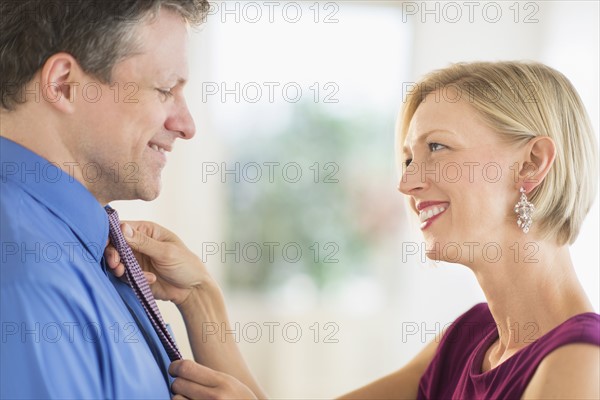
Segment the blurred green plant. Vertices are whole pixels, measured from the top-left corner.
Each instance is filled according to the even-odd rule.
[[[389,204],[388,193],[381,195],[391,183],[387,178],[393,168],[393,131],[394,121],[373,115],[366,115],[343,118],[328,113],[317,105],[308,103],[295,106],[287,126],[278,133],[250,132],[232,147],[231,163],[238,163],[242,172],[240,182],[228,179],[229,208],[226,247],[241,256],[233,263],[233,256],[226,256],[226,278],[230,287],[234,289],[266,290],[280,285],[295,274],[309,275],[318,288],[352,275],[368,273],[367,257],[378,237],[388,232],[390,216],[386,214]]]

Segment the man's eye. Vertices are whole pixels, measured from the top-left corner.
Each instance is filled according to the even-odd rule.
[[[173,96],[173,94],[170,89],[157,89],[158,92],[166,98],[169,98]]]
[[[441,150],[444,148],[446,148],[446,146],[442,145],[443,144],[433,142],[428,144],[430,151],[434,152],[437,151]]]

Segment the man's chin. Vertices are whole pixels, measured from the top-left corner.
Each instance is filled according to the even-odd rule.
[[[128,198],[122,200],[133,200],[152,201],[156,199],[159,195],[161,191],[162,186],[160,177],[145,182],[143,181],[137,182],[136,186],[131,190],[127,191],[128,193]]]
[[[161,190],[161,186],[160,183],[152,187],[147,187],[142,190],[138,193],[137,199],[145,201],[152,201],[156,199],[159,195]]]

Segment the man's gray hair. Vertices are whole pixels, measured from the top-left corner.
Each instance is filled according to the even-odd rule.
[[[52,55],[61,52],[67,52],[76,59],[85,72],[105,83],[110,83],[114,65],[136,52],[138,47],[134,33],[139,23],[155,16],[161,8],[168,8],[178,13],[190,26],[196,26],[203,22],[209,10],[208,0],[1,0],[0,5],[0,107],[12,111],[17,105],[26,102],[24,89],[37,72]]]

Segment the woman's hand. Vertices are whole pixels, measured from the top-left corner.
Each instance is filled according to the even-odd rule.
[[[204,336],[204,324],[208,321],[215,323],[227,329],[231,329],[222,292],[216,283],[209,275],[203,263],[195,254],[191,252],[175,234],[155,223],[127,221],[121,223],[122,231],[150,284],[155,298],[174,302],[182,315],[195,359],[201,361],[203,365],[190,361],[186,361],[173,363],[171,373],[177,378],[172,390],[177,394],[176,399],[192,398],[207,398],[222,399],[229,398],[244,399],[267,398],[250,372],[239,350],[235,341],[222,341],[218,335]],[[109,244],[105,250],[106,261],[114,275],[123,279],[125,269],[115,248]]]
[[[172,363],[169,368],[169,374],[176,378],[172,384],[171,389],[175,395],[172,399],[233,399],[240,400],[244,399],[255,400],[257,398],[251,390],[237,379],[227,374],[216,371],[190,360],[180,360]]]
[[[158,299],[171,301],[177,305],[182,304],[195,289],[214,284],[201,260],[193,253],[185,245],[174,233],[155,223],[143,221],[127,221],[121,223],[121,229],[126,240],[133,250],[134,254],[151,286],[154,297]],[[104,253],[108,266],[116,277],[123,277],[125,269],[115,248],[109,243]]]

